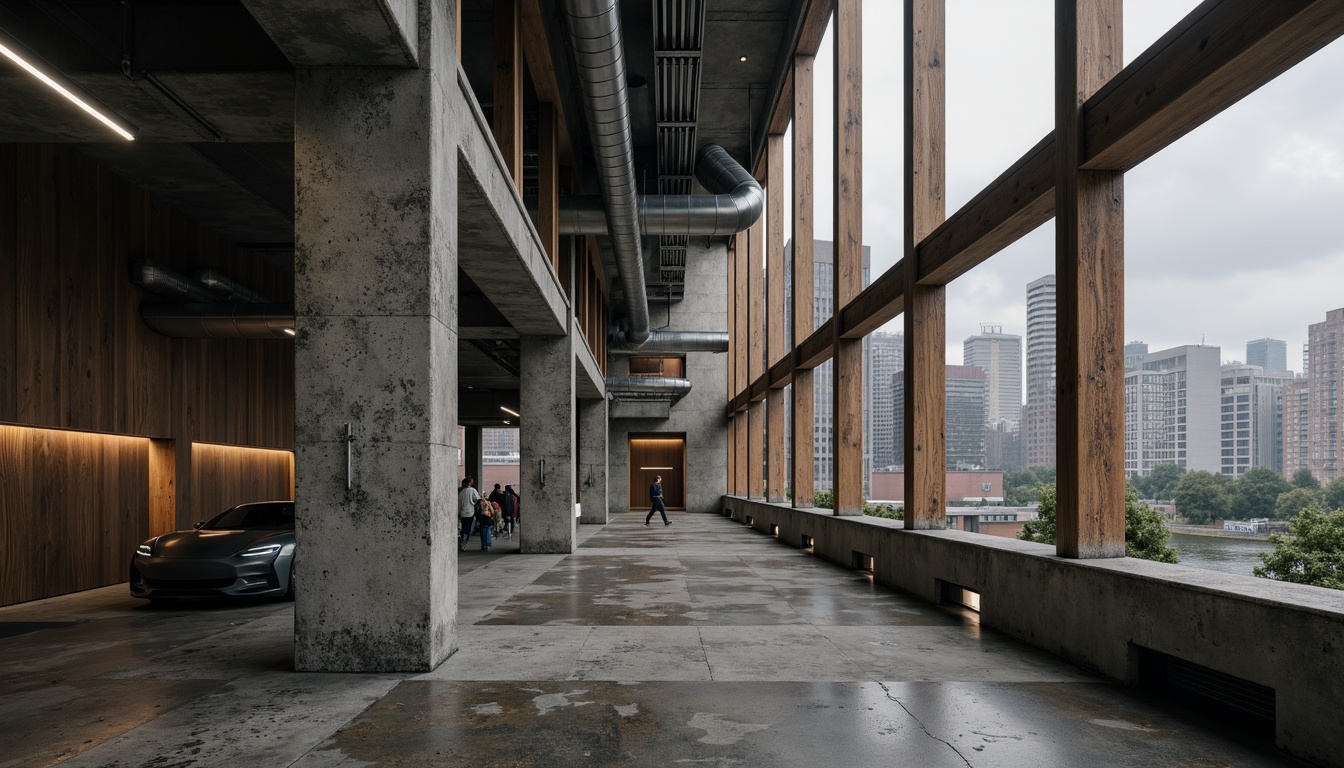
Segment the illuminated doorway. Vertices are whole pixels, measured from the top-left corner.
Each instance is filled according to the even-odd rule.
[[[648,491],[656,476],[661,474],[665,504],[668,509],[685,510],[685,472],[686,440],[683,434],[651,434],[631,435],[629,439],[629,506],[631,510],[647,510],[650,504]]]

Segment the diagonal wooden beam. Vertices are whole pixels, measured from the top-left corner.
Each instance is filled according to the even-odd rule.
[[[1092,170],[1129,170],[1344,34],[1344,4],[1336,0],[1206,0],[1096,93],[1084,104],[1084,168]]]

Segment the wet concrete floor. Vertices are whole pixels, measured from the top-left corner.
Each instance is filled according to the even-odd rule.
[[[292,607],[285,603],[200,603],[153,607],[129,598],[124,585],[0,609],[0,768],[15,766],[595,766],[1261,766],[1298,764],[1267,746],[1217,731],[1040,652],[979,627],[972,614],[948,612],[872,583],[871,577],[831,565],[719,516],[676,514],[672,528],[642,526],[642,515],[626,514],[604,527],[583,527],[580,550],[569,556],[518,556],[516,538],[460,555],[459,650],[437,669],[424,675],[299,674],[292,672]]]

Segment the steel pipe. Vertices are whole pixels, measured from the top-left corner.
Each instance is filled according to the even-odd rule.
[[[141,317],[148,327],[160,334],[175,338],[285,339],[294,337],[295,325],[295,306],[288,304],[235,304],[213,303],[209,304],[143,304],[140,309]]]
[[[606,390],[610,393],[618,395],[622,393],[657,395],[664,395],[680,397],[690,393],[692,386],[690,380],[686,378],[631,376],[615,376],[606,378]]]
[[[653,331],[645,343],[638,345],[631,342],[622,331],[612,335],[608,353],[622,355],[645,354],[677,354],[691,352],[723,353],[728,351],[729,340],[727,331]]]

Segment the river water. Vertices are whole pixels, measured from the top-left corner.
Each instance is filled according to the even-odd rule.
[[[1172,533],[1169,543],[1178,550],[1181,564],[1216,571],[1246,575],[1253,575],[1253,568],[1261,563],[1258,553],[1271,551],[1273,547],[1268,541],[1225,538]]]

